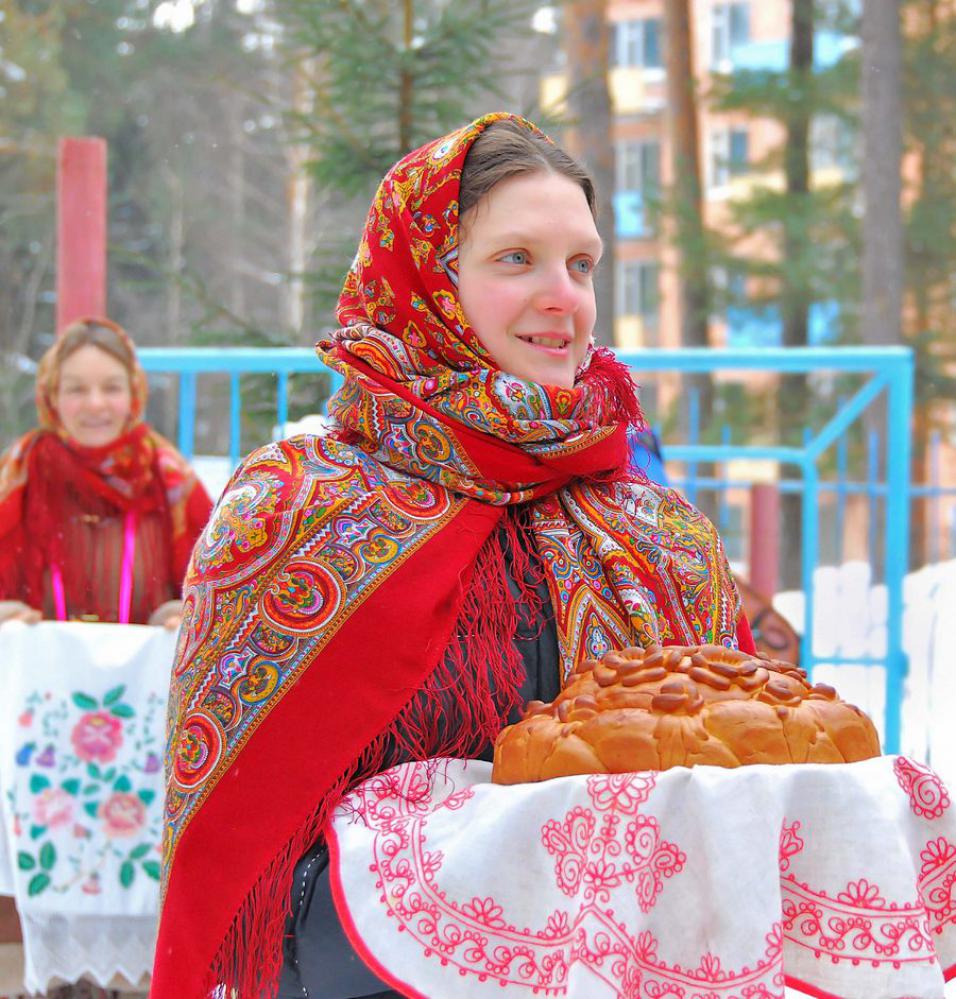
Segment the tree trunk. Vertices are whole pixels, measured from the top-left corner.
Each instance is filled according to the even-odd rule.
[[[297,338],[302,333],[305,320],[305,289],[304,274],[307,266],[310,181],[307,166],[310,151],[306,143],[289,144],[286,158],[288,169],[287,192],[289,238],[289,279],[286,290],[286,321]],[[292,105],[295,115],[307,116],[312,113],[314,103],[309,60],[299,60],[293,66],[292,93]]]
[[[615,222],[613,202],[615,179],[615,157],[612,130],[612,110],[608,79],[609,55],[609,34],[606,0],[574,0],[563,7],[564,35],[568,61],[568,110],[572,125],[565,140],[568,150],[587,167],[594,180],[598,194],[598,214],[597,225],[603,244],[603,263],[594,276],[598,321],[595,331],[596,342],[613,345],[615,308]]]
[[[902,305],[904,278],[904,255],[901,204],[902,104],[901,78],[902,47],[899,0],[862,4],[862,105],[864,214],[862,225],[862,289],[861,330],[863,342],[872,345],[898,344],[901,340]],[[886,443],[886,403],[882,398],[869,408],[865,420],[866,429],[878,431],[881,442]],[[881,529],[874,532],[878,550],[869,554],[876,572],[881,573],[884,560],[883,541],[885,532]],[[885,462],[881,462],[881,478],[886,474]]]
[[[182,343],[182,283],[185,264],[185,193],[181,175],[178,170],[179,164],[172,165],[165,158],[161,163],[161,170],[169,193],[168,268],[165,302],[165,346],[174,347]],[[168,375],[164,386],[162,411],[165,422],[164,431],[171,436],[178,420],[178,394],[171,384],[171,380]]]
[[[245,215],[245,182],[243,112],[243,95],[235,91],[226,102],[229,143],[227,186],[230,220],[230,232],[232,265],[230,272],[228,304],[234,316],[243,316],[245,312],[245,279],[246,271],[244,253]]]
[[[700,131],[694,68],[694,44],[690,0],[667,0],[663,18],[671,173],[673,179],[672,204],[675,244],[677,259],[681,345],[685,347],[709,347],[709,286],[701,175]],[[685,375],[685,389],[698,394],[700,425],[705,436],[712,428],[714,406],[712,380],[708,374]],[[704,493],[699,499],[699,505],[712,515],[716,507],[711,493]],[[697,475],[710,479],[716,474],[712,463],[698,465]]]
[[[806,270],[804,263],[809,251],[810,143],[811,109],[808,92],[813,70],[814,0],[792,0],[789,62],[790,88],[802,98],[793,101],[786,123],[785,174],[786,190],[794,209],[784,227],[782,253],[784,266],[782,291],[783,343],[784,347],[801,347],[809,344],[809,312],[811,292],[802,276]],[[802,525],[802,503],[815,500],[796,493],[784,493],[781,499],[782,524],[781,581],[785,589],[801,587]],[[782,376],[779,403],[780,424],[785,439],[799,447],[809,408],[809,397],[806,374],[791,374]]]
[[[902,122],[901,76],[902,43],[898,0],[862,4],[862,102],[864,215],[862,226],[862,334],[865,342],[874,345],[898,344],[901,339],[901,319],[904,278],[901,197]]]
[[[397,115],[398,129],[398,144],[401,156],[405,155],[412,150],[413,115],[414,79],[409,65],[405,64],[400,72]],[[402,30],[403,52],[409,53],[412,47],[414,31],[414,0],[403,0],[402,11]]]

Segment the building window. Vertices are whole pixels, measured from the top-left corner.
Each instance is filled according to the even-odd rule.
[[[646,18],[615,22],[614,27],[613,52],[615,65],[621,67],[662,68],[661,31],[661,22],[659,18]]]
[[[624,141],[618,144],[616,152],[616,190],[621,191],[639,191],[647,198],[656,196],[660,187],[660,142],[656,140],[639,140],[635,141]]]
[[[732,61],[735,49],[750,42],[750,4],[742,2],[716,3],[712,9],[712,33],[711,37],[712,51],[712,66],[716,67]]]
[[[709,178],[711,187],[722,187],[728,184],[731,178],[746,173],[749,165],[749,132],[745,129],[716,129],[710,135]]]
[[[656,331],[659,315],[659,267],[656,261],[628,260],[619,262],[617,276],[617,287],[618,317],[631,316],[641,317],[645,332]],[[652,345],[647,340],[644,345]]]

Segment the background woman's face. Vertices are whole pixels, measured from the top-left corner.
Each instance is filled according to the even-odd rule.
[[[81,445],[89,447],[103,446],[116,439],[124,431],[131,412],[132,400],[129,375],[124,365],[115,357],[95,346],[88,344],[71,353],[61,365],[55,401],[55,405],[61,421],[68,435]]]
[[[459,299],[468,323],[501,370],[533,382],[570,388],[590,342],[596,316],[592,273],[601,253],[601,242],[583,190],[577,183],[561,175],[543,171],[503,180],[462,217],[459,253]]]

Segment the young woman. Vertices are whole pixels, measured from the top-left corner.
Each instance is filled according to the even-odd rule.
[[[176,625],[181,615],[181,583],[191,549],[212,507],[208,494],[180,454],[141,420],[146,400],[146,379],[131,342],[121,327],[105,319],[82,319],[65,330],[42,359],[38,372],[36,396],[40,427],[24,435],[0,460],[0,620],[74,619]]]
[[[643,423],[632,380],[609,351],[595,348],[593,273],[601,255],[591,182],[579,166],[525,120],[494,113],[413,152],[391,169],[379,188],[338,306],[341,328],[319,344],[320,354],[346,378],[330,406],[333,424],[325,436],[294,438],[253,453],[234,477],[194,552],[171,702],[165,896],[152,992],[159,999],[204,996],[219,985],[250,997],[280,994],[338,997],[382,994],[385,987],[352,955],[330,903],[321,835],[330,811],[357,782],[405,759],[486,756],[497,734],[530,698],[550,699],[579,660],[633,643],[715,642],[753,647],[719,540],[710,523],[672,491],[653,486],[628,466],[627,430]]]

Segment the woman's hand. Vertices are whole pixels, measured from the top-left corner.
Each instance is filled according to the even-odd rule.
[[[0,626],[10,621],[22,621],[29,624],[38,623],[42,618],[42,613],[38,610],[21,601],[15,600],[0,600]]]
[[[182,600],[170,600],[162,604],[153,611],[147,623],[152,626],[158,626],[173,631],[178,628],[182,620],[183,604]]]

